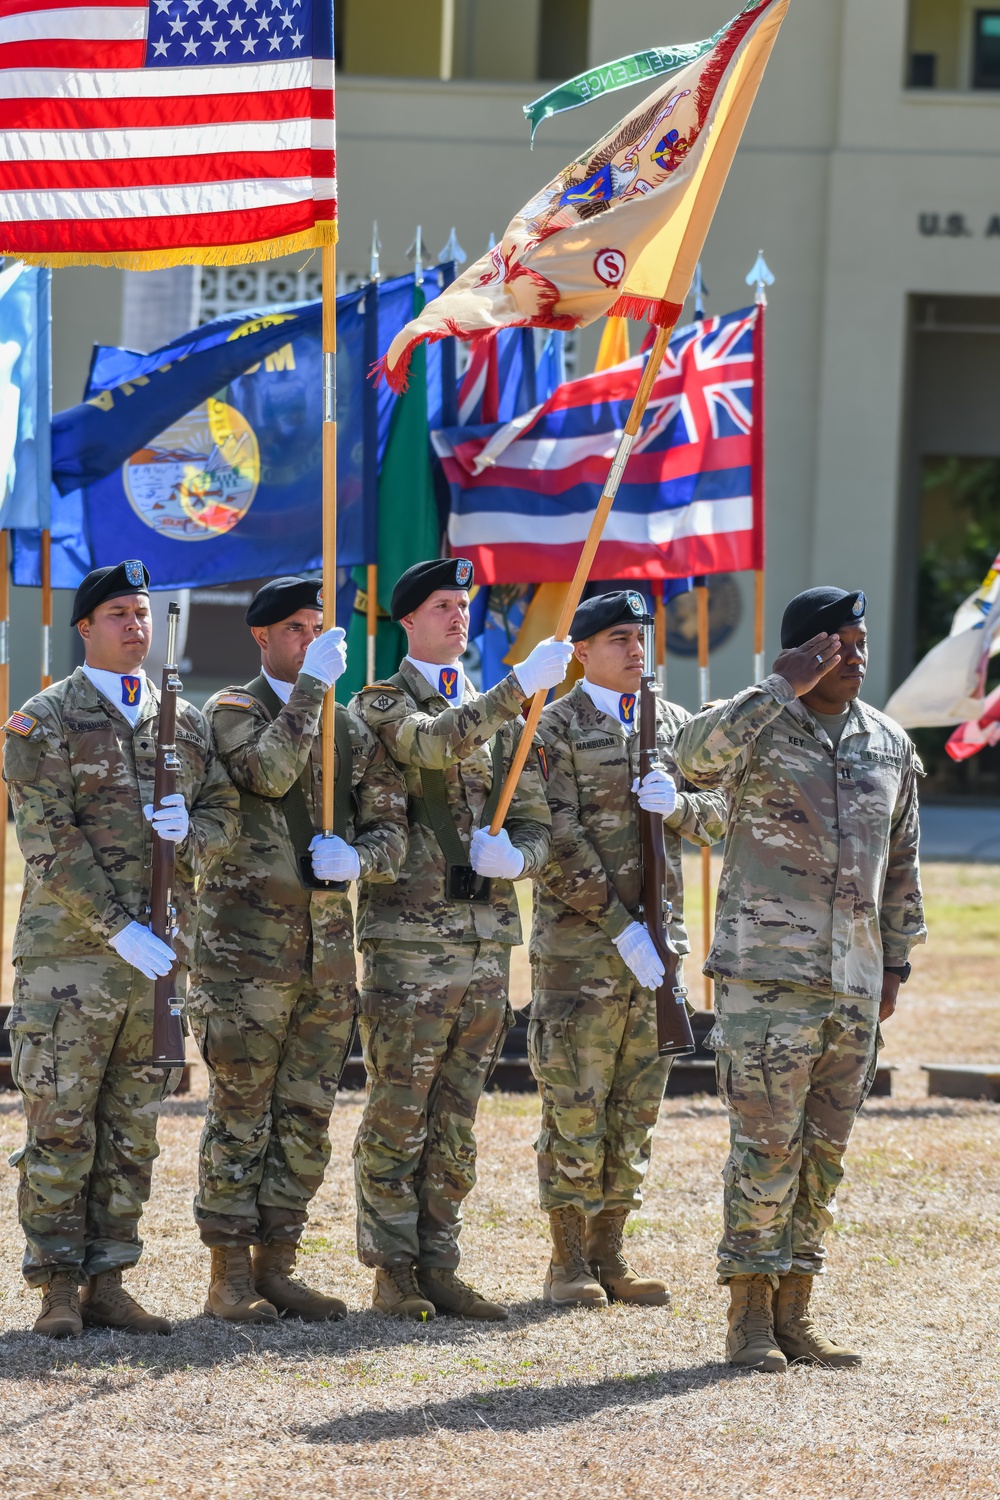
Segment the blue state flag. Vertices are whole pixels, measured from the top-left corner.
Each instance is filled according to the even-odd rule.
[[[0,528],[25,527],[40,528],[49,522],[51,388],[50,355],[50,273],[47,269],[14,264],[0,273]]]
[[[150,355],[99,345],[94,352],[84,402],[53,419],[52,579],[54,587],[75,588],[87,570],[134,555],[146,561],[154,588],[194,587],[322,567],[322,386],[321,303],[317,301],[233,313],[181,337]],[[385,284],[378,295],[363,287],[337,298],[338,566],[362,565],[373,555],[369,521],[373,465],[364,448],[377,442],[376,467],[392,411],[368,378],[373,346],[382,354],[411,312],[413,275]],[[14,582],[36,587],[40,581],[40,537],[37,529],[21,529],[14,535]]]

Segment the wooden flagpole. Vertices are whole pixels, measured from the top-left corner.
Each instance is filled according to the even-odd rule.
[[[9,690],[9,602],[8,535],[4,528],[0,533],[0,722],[6,723],[10,713]],[[4,952],[7,837],[9,797],[5,781],[0,798],[0,965],[3,964]]]
[[[566,640],[588,578],[631,451],[640,428],[656,377],[673,331],[672,326],[659,328],[610,471],[607,483],[596,510],[556,627],[555,639]],[[547,694],[546,690],[540,690],[534,697],[489,830],[494,836],[501,831],[531,747]]]
[[[666,609],[661,583],[659,592],[654,601],[654,632],[656,673],[658,690],[665,700],[667,685]]]
[[[51,531],[46,528],[41,531],[41,688],[46,688],[52,684],[51,661],[51,637],[53,618],[53,607],[51,577]]]
[[[376,653],[378,622],[378,564],[367,564],[366,641],[366,682],[371,683],[376,681],[377,670],[376,663]]]
[[[702,577],[695,580],[697,607],[697,630],[699,681],[699,693],[702,707],[710,700],[710,664],[709,592],[707,579]],[[711,850],[704,846],[701,851],[702,900],[703,922],[703,961],[707,961],[713,931],[712,902]],[[705,1010],[713,1009],[713,981],[709,975],[703,975]]]
[[[336,245],[322,247],[322,338],[323,372],[322,483],[323,595],[323,630],[334,628],[336,624],[337,576],[337,449],[336,386]],[[322,813],[324,834],[331,835],[334,829],[335,727],[335,689],[331,687],[325,696],[322,735]]]

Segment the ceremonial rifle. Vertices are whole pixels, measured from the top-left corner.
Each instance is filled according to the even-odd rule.
[[[175,658],[180,606],[172,601],[168,607],[166,656],[161,679],[153,807],[160,808],[164,798],[177,791],[177,774],[182,766],[176,750],[176,722],[177,696],[182,686]],[[184,1066],[185,1048],[182,1020],[183,998],[178,992],[177,977],[177,959],[167,975],[155,980],[153,1010],[153,1065],[166,1068]],[[176,846],[154,831],[152,838],[152,865],[150,930],[171,948],[176,910],[172,903],[175,872]]]
[[[639,814],[642,890],[642,916],[653,944],[664,966],[664,978],[656,993],[658,1051],[661,1056],[691,1054],[696,1048],[685,1001],[688,992],[679,982],[680,956],[669,935],[668,923],[673,907],[665,897],[666,855],[662,815],[644,811],[640,806]],[[639,783],[657,764],[657,730],[654,625],[649,620],[644,627],[645,663],[640,688],[639,717]]]

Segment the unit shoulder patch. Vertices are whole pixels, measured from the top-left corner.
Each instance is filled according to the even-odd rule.
[[[36,718],[19,711],[12,714],[2,727],[5,732],[16,734],[25,738],[29,737],[37,726],[39,722]]]
[[[365,708],[380,713],[385,712],[403,702],[403,695],[399,690],[383,685],[376,684],[362,688],[362,695]]]
[[[215,706],[225,706],[236,707],[249,710],[258,706],[257,701],[252,695],[238,692],[223,692],[216,697]]]

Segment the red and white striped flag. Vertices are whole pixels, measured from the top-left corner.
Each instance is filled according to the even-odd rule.
[[[48,265],[97,263],[146,269],[177,264],[234,264],[333,243],[337,234],[332,0],[21,0],[0,0],[0,253]]]

